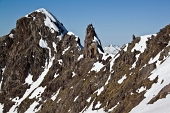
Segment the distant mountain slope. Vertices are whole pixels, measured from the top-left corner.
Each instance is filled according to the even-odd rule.
[[[19,113],[17,112],[26,113],[97,113],[145,113],[147,112],[152,113],[169,112],[170,108],[167,106],[169,102],[170,83],[169,68],[170,58],[169,60],[170,50],[170,24],[161,29],[157,34],[138,37],[133,37],[133,40],[129,43],[120,48],[116,56],[112,51],[110,55],[105,51],[112,50],[107,48],[103,49],[102,44],[92,24],[87,25],[84,46],[82,48],[79,37],[65,28],[62,23],[57,20],[54,16],[45,9],[41,8],[17,20],[16,28],[12,29],[10,33],[0,38],[0,112],[7,113]],[[109,47],[113,49],[112,46]]]
[[[110,45],[103,48],[105,53],[114,54],[114,55],[118,53],[120,49],[120,47],[115,45],[111,45],[113,44]]]

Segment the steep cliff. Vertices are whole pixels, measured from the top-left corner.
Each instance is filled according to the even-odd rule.
[[[77,113],[82,112],[86,113],[91,112],[95,112],[126,113],[139,111],[139,108],[145,106],[146,109],[142,109],[141,112],[148,112],[147,105],[148,104],[154,108],[158,100],[168,97],[169,100],[169,89],[170,77],[167,76],[169,72],[168,68],[170,49],[170,25],[168,25],[155,35],[150,35],[139,37],[133,37],[133,41],[125,45],[124,45],[116,55],[104,53],[102,45],[92,24],[87,25],[85,40],[84,43],[84,47],[81,46],[79,37],[70,32],[50,13],[44,9],[39,9],[19,19],[16,24],[16,28],[12,30],[9,34],[0,38],[0,88],[0,111],[7,112],[24,112],[28,113],[32,112],[47,113]],[[162,106],[166,106],[166,104],[162,104]]]

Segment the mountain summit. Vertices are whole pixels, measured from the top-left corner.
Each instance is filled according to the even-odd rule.
[[[37,112],[42,113],[104,113],[137,113],[135,112],[144,113],[148,112],[150,113],[169,112],[169,108],[168,105],[170,97],[169,95],[170,89],[169,65],[170,61],[169,54],[170,56],[170,25],[168,25],[155,35],[149,35],[138,37],[134,36],[132,41],[121,48],[116,55],[103,52],[102,45],[92,24],[87,25],[84,43],[84,47],[81,45],[79,37],[65,28],[62,23],[57,20],[53,15],[44,9],[41,8],[17,20],[16,28],[12,29],[10,33],[0,38],[0,112],[19,113],[33,113]]]
[[[26,17],[31,18],[36,21],[38,21],[34,19],[43,18],[42,22],[43,20],[45,25],[45,26],[49,27],[49,28],[53,34],[54,32],[55,31],[61,33],[63,35],[68,32],[65,27],[64,27],[62,23],[61,23],[50,13],[45,9],[43,8],[41,8],[28,15],[26,15]],[[35,14],[37,13],[41,14],[39,16]],[[41,15],[42,14],[45,16],[41,17]]]

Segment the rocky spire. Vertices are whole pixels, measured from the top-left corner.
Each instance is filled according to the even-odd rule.
[[[96,55],[100,53],[100,52],[104,52],[104,51],[102,47],[101,43],[95,31],[95,29],[92,24],[89,24],[86,29],[86,34],[84,44],[84,51],[85,57],[91,58],[96,57]]]

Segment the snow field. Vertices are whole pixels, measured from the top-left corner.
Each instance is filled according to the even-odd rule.
[[[130,113],[135,113],[140,111],[140,113],[147,113],[145,112],[152,113],[168,113],[170,111],[170,107],[168,107],[170,101],[170,97],[168,94],[166,98],[167,99],[161,99],[157,100],[154,104],[147,104],[153,97],[157,95],[162,88],[169,84],[170,78],[169,74],[170,72],[169,67],[170,61],[170,57],[167,58],[167,59],[154,70],[152,72],[151,76],[149,77],[151,81],[152,80],[155,79],[158,75],[158,82],[152,85],[152,87],[148,90],[147,91],[144,96],[145,96],[145,99],[138,105],[134,108],[132,109]],[[162,80],[164,80],[163,84],[162,82],[161,84]]]

